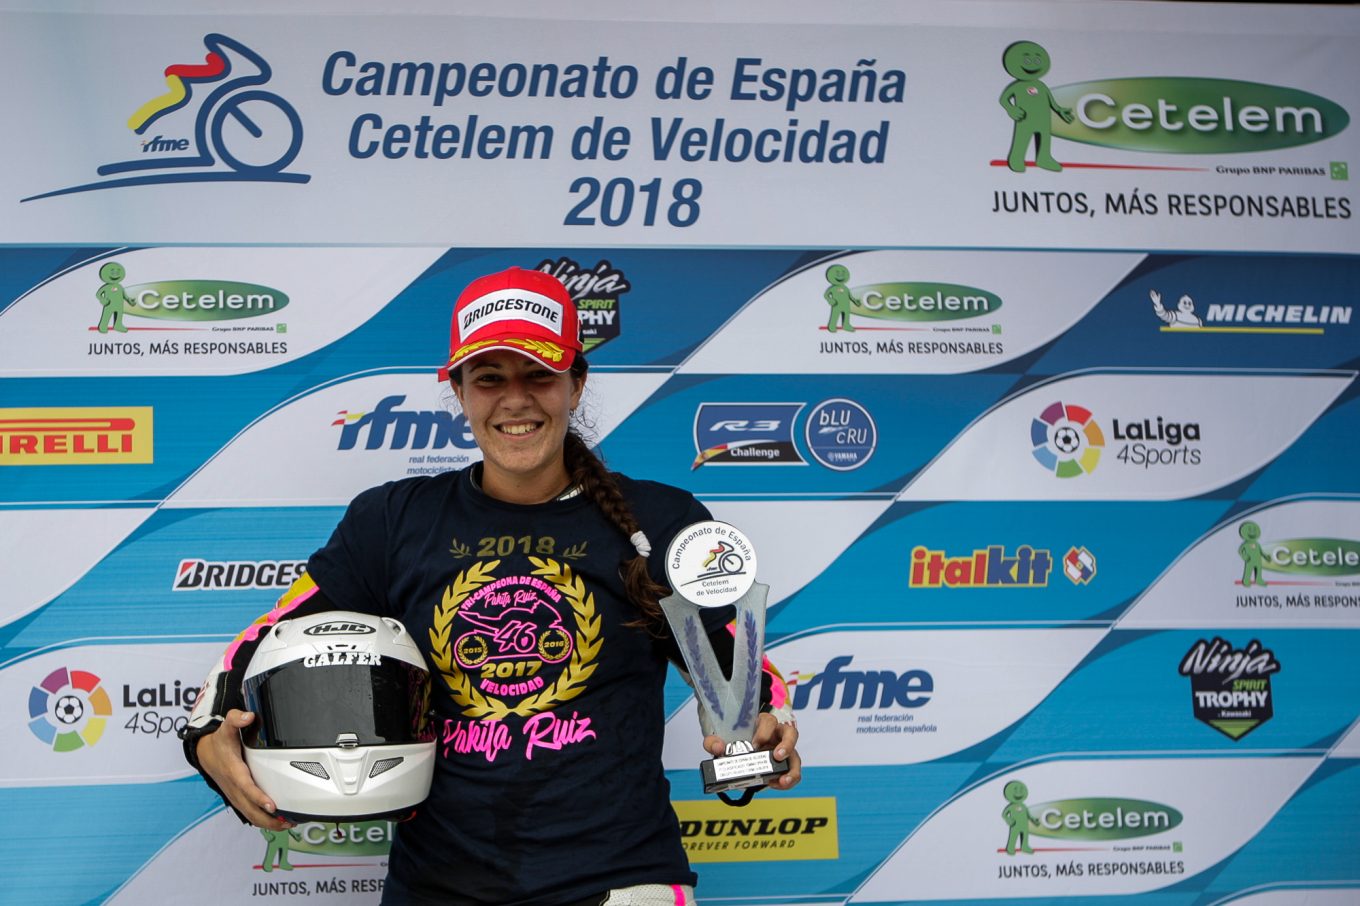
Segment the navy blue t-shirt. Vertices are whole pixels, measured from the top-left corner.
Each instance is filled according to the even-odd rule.
[[[636,554],[627,540],[586,495],[535,505],[516,505],[487,497],[471,479],[473,469],[399,481],[364,492],[355,499],[327,544],[310,559],[307,571],[334,606],[401,619],[425,655],[432,672],[437,762],[431,795],[414,819],[397,827],[384,903],[561,905],[616,887],[642,883],[693,884],[662,767],[664,651],[647,629],[625,625],[641,615],[625,594],[619,566]],[[616,476],[652,546],[651,573],[663,582],[665,549],[680,528],[711,516],[689,493],[673,487]],[[696,761],[702,757],[696,728]]]

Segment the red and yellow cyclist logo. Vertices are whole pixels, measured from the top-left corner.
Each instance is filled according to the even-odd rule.
[[[114,178],[50,191],[22,199],[26,201],[107,188],[183,182],[223,182],[260,181],[306,183],[311,179],[307,174],[284,172],[301,149],[303,130],[299,114],[287,100],[260,87],[272,78],[272,68],[262,56],[244,44],[223,34],[211,33],[203,38],[208,51],[202,64],[172,64],[164,70],[166,91],[137,107],[126,124],[138,137],[146,134],[154,124],[169,120],[185,121],[172,116],[187,107],[194,112],[191,137],[160,134],[141,140],[139,157],[97,167],[97,174]],[[121,176],[146,170],[140,175]]]

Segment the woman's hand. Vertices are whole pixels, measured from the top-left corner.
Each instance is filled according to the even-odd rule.
[[[292,827],[292,823],[275,816],[276,805],[265,792],[256,785],[242,754],[240,730],[255,720],[255,714],[232,708],[217,730],[199,739],[195,748],[199,764],[218,786],[233,806],[238,810],[255,826],[276,831]]]
[[[775,760],[788,760],[788,772],[776,778],[767,786],[771,789],[785,791],[791,789],[801,781],[801,759],[796,750],[796,745],[799,735],[795,722],[780,723],[774,714],[768,712],[760,714],[752,742],[757,750],[773,749]],[[714,734],[704,739],[704,749],[716,758],[726,754],[726,746],[722,739]]]

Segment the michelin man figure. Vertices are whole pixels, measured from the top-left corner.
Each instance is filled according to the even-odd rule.
[[[1150,290],[1150,294],[1156,316],[1171,327],[1182,328],[1198,328],[1203,326],[1203,321],[1195,312],[1194,300],[1188,295],[1182,295],[1179,300],[1175,311],[1169,311],[1163,307],[1161,294],[1155,290]]]

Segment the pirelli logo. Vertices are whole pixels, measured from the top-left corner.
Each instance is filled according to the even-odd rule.
[[[787,860],[833,860],[839,857],[838,828],[835,797],[790,798],[757,795],[745,808],[734,809],[717,800],[695,801],[676,801],[672,804],[679,820],[683,845],[690,862],[743,862]]]
[[[0,466],[25,465],[143,464],[153,463],[153,407],[96,407],[92,408],[0,408]]]

